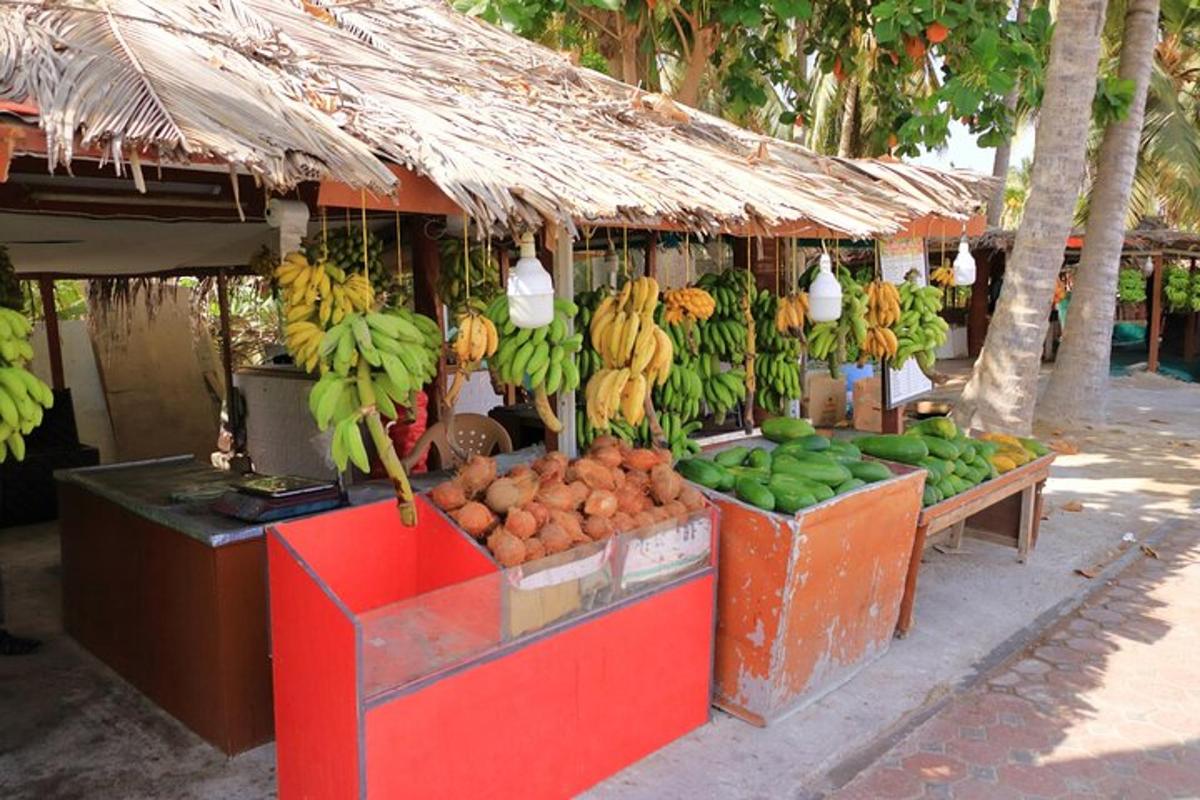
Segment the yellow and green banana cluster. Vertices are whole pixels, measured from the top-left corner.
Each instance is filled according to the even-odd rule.
[[[311,262],[302,252],[296,251],[288,254],[274,272],[275,278],[282,291],[284,301],[285,331],[288,349],[297,364],[309,372],[315,371],[320,360],[318,352],[321,339],[330,323],[339,324],[348,314],[365,312],[373,306],[375,297],[370,284],[361,273],[349,272],[330,262]]]
[[[580,331],[589,330],[591,321],[599,305],[609,294],[608,288],[600,287],[594,290],[578,292],[575,297],[575,303],[578,310],[575,319],[575,330]],[[581,382],[586,384],[595,373],[603,368],[603,360],[598,351],[593,348],[589,338],[585,337],[575,359]]]
[[[534,391],[536,409],[545,425],[554,432],[561,431],[562,425],[549,402],[549,395],[562,391],[572,391],[580,385],[580,375],[574,357],[583,345],[583,333],[571,333],[571,323],[579,310],[574,302],[559,298],[554,301],[555,315],[548,325],[530,329],[518,329],[510,319],[507,295],[500,295],[487,307],[485,314],[499,330],[500,340],[494,356],[489,359],[489,366],[501,383],[518,387],[528,386]]]
[[[585,392],[586,411],[592,426],[603,431],[618,414],[632,426],[640,425],[646,413],[646,401],[654,385],[663,385],[669,376],[674,356],[674,346],[670,337],[655,321],[659,306],[659,288],[656,280],[647,276],[626,281],[618,293],[602,298],[589,323],[589,343],[601,356],[602,367],[590,377]]]
[[[24,460],[26,449],[24,438],[42,422],[44,410],[52,407],[54,400],[53,392],[48,386],[25,368],[34,353],[28,339],[32,326],[23,315],[12,309],[0,307],[0,463],[4,462],[10,453],[18,461]]]
[[[790,333],[797,329],[791,324],[799,310],[795,301],[788,301],[788,308],[784,309],[784,301],[767,289],[758,290],[752,304],[752,313],[756,322],[756,356],[754,362],[756,397],[756,404],[771,413],[782,414],[787,401],[800,398],[802,393],[799,364],[801,341]],[[785,317],[788,324],[779,324],[780,317]]]
[[[942,304],[942,290],[935,286],[921,287],[910,281],[905,281],[898,286],[901,309],[899,319],[892,328],[898,343],[893,365],[897,369],[901,368],[913,356],[926,374],[932,371],[936,362],[936,350],[946,343],[949,325],[940,315]]]
[[[309,393],[309,407],[321,430],[334,426],[332,454],[339,469],[344,471],[349,461],[365,472],[370,468],[358,423],[372,407],[384,416],[393,419],[400,417],[398,407],[411,408],[415,406],[415,393],[436,377],[442,340],[440,329],[432,319],[405,309],[361,313],[353,312],[323,333],[318,350],[322,375]]]

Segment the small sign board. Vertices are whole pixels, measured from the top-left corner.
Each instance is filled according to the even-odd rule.
[[[883,241],[880,246],[880,270],[883,280],[898,284],[906,280],[910,273],[915,273],[916,284],[926,286],[928,268],[924,240],[916,237]],[[883,408],[890,410],[923,396],[932,390],[934,383],[922,372],[914,359],[909,359],[901,370],[892,369],[889,365],[882,373]]]

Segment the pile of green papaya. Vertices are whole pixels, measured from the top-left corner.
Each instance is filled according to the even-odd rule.
[[[773,449],[737,445],[719,452],[710,459],[697,457],[680,461],[676,469],[686,478],[707,488],[731,493],[743,501],[763,510],[792,514],[804,508],[892,476],[892,471],[879,461],[864,461],[862,451],[852,443],[818,435],[807,421],[787,418],[772,418],[761,424],[764,438],[777,443]]]
[[[1000,446],[996,443],[968,438],[948,417],[933,417],[911,425],[903,435],[875,435],[857,438],[853,442],[862,452],[877,458],[924,468],[927,474],[923,502],[926,507],[963,492],[998,475],[997,470],[990,458]]]

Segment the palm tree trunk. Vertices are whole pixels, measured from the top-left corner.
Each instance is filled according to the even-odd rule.
[[[1105,8],[1104,0],[1060,0],[1046,77],[1044,99],[1039,118],[1029,200],[1005,272],[1002,290],[981,353],[954,415],[963,423],[991,431],[1024,434],[1031,428],[1036,398],[1039,366],[1054,287],[1063,256],[1083,172],[1087,134],[1091,118]]]
[[[1072,293],[1071,310],[1067,318],[1058,361],[1038,410],[1039,415],[1062,425],[1104,418],[1110,364],[1112,329],[1115,312],[1117,281],[1132,183],[1137,164],[1148,86],[1153,64],[1158,28],[1159,0],[1130,0],[1126,13],[1119,68],[1119,78],[1134,82],[1134,93],[1127,117],[1109,125],[1102,140],[1083,250]]]
[[[992,174],[997,181],[988,200],[986,220],[989,228],[999,227],[1004,209],[1005,191],[1011,158],[1012,146],[1012,135],[997,146],[994,158]],[[1004,103],[1010,114],[1015,114],[1019,97],[1018,87],[1014,87],[1005,97]],[[1024,23],[1028,15],[1029,0],[1018,0],[1016,18],[1018,25]],[[1015,135],[1015,119],[1014,121],[1014,137]]]
[[[857,77],[851,77],[846,80],[843,100],[838,149],[837,156],[846,158],[855,156],[856,140],[856,122],[858,115],[859,86]]]

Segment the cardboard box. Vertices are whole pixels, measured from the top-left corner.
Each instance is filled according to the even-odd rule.
[[[853,385],[853,425],[856,430],[870,432],[881,432],[883,411],[882,406],[882,389],[880,377],[861,378]]]
[[[809,374],[805,394],[808,405],[808,416],[815,427],[832,427],[844,421],[846,417],[846,381],[844,377],[834,378],[826,374]]]

